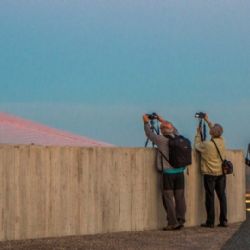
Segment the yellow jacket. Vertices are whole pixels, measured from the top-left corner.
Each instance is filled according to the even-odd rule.
[[[222,175],[222,162],[214,144],[211,140],[209,141],[202,141],[201,138],[200,133],[197,133],[195,137],[195,149],[199,151],[201,154],[201,172],[204,174],[213,175],[215,176]],[[223,159],[225,159],[225,148],[224,139],[221,137],[217,138],[213,138],[220,152]]]

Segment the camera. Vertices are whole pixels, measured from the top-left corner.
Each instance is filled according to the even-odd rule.
[[[195,118],[204,119],[206,115],[206,113],[202,112],[198,112],[196,113],[195,114]]]
[[[157,113],[153,112],[152,114],[146,114],[149,119],[152,120],[159,118],[158,117]]]

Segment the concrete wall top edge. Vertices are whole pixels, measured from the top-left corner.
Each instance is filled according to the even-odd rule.
[[[134,150],[150,150],[155,149],[157,148],[149,147],[126,147],[114,146],[110,147],[104,146],[76,146],[66,145],[62,146],[54,145],[47,145],[29,144],[1,144],[0,142],[0,148],[5,147],[18,147],[16,148],[23,147],[32,147],[51,148],[58,148],[56,147],[65,148],[84,148],[89,149],[91,148],[98,149],[98,148],[110,150],[111,149],[115,149]],[[245,154],[243,149],[227,149],[227,151],[233,152],[237,153],[237,152]],[[193,151],[195,151],[194,148]]]

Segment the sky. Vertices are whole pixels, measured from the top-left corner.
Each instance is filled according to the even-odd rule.
[[[197,124],[194,114],[198,111],[207,112],[212,121],[222,124],[228,148],[235,149],[245,149],[250,141],[250,97],[250,0],[179,0],[4,0],[0,0],[0,111],[5,112],[61,129],[119,146],[132,147],[143,147],[146,139],[143,131],[142,114],[156,112],[174,123],[180,133],[193,140]]]

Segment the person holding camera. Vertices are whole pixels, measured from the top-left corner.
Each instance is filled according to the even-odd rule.
[[[222,162],[218,152],[219,151],[223,159],[225,156],[225,145],[224,140],[222,136],[223,131],[223,127],[219,124],[214,124],[209,121],[207,113],[203,115],[205,116],[199,119],[203,119],[208,125],[210,131],[211,141],[202,140],[202,133],[201,128],[202,127],[198,126],[197,131],[194,142],[196,150],[200,152],[201,156],[201,171],[204,177],[205,199],[205,204],[206,208],[207,218],[206,222],[200,225],[203,227],[213,228],[215,223],[214,193],[216,192],[220,205],[220,214],[218,226],[223,227],[227,227],[227,203],[225,190],[226,188],[226,177],[222,170]],[[216,148],[217,145],[218,150]]]
[[[171,137],[173,138],[178,135],[177,129],[169,122],[163,119],[161,116],[157,115],[155,117],[145,114],[143,118],[145,134],[152,143],[156,145],[158,149],[157,154],[157,169],[162,172],[163,180],[163,191],[162,189],[163,205],[167,214],[167,218],[168,226],[163,228],[163,230],[179,230],[184,226],[185,220],[186,205],[185,201],[184,190],[184,174],[185,166],[180,167],[176,168],[172,167],[169,162],[169,142]],[[150,119],[157,119],[161,123],[160,128],[161,134],[155,134],[149,125]]]

